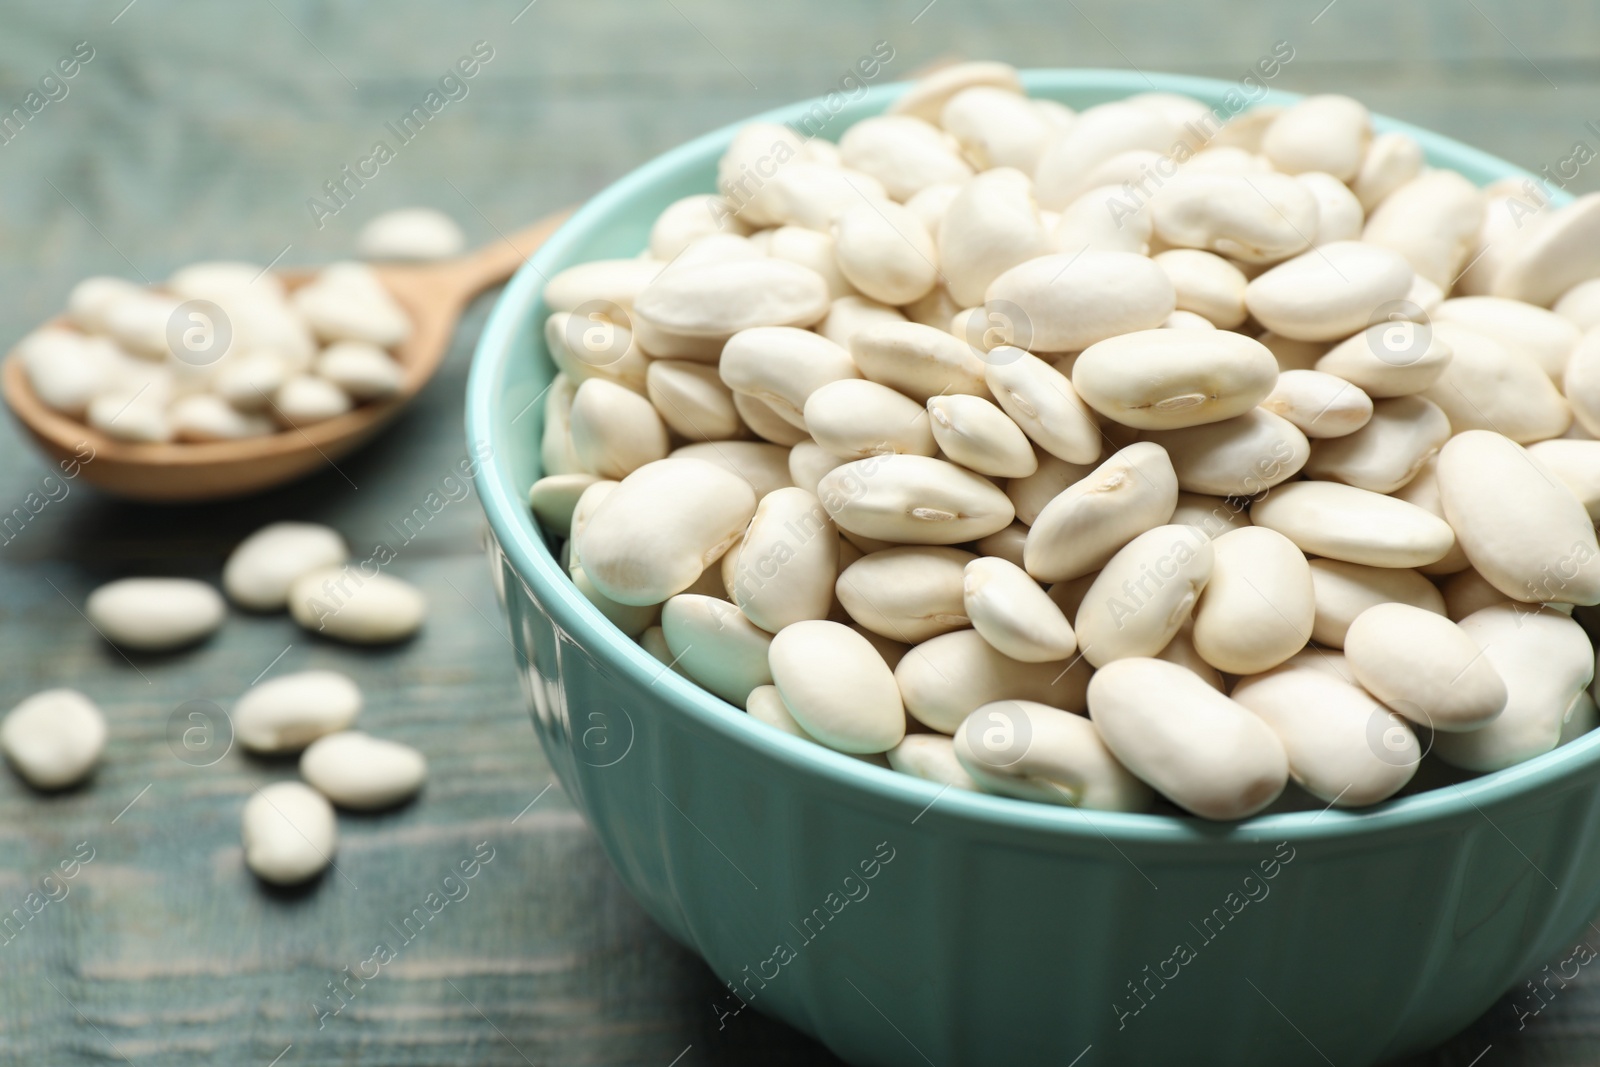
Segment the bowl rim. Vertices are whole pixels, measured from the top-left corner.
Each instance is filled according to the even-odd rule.
[[[884,804],[921,816],[939,803],[938,818],[1060,839],[1099,839],[1115,845],[1194,845],[1233,841],[1338,839],[1381,831],[1429,828],[1507,802],[1547,787],[1555,788],[1600,764],[1600,729],[1522,764],[1363,808],[1265,814],[1231,823],[1174,815],[1091,811],[957,789],[873,765],[772,728],[669,669],[609,622],[571,583],[539,534],[524,496],[494,445],[501,369],[513,356],[523,319],[539,311],[543,286],[594,224],[677,169],[718,155],[738,129],[753,122],[791,122],[826,98],[818,97],[775,108],[705,133],[645,162],[592,197],[521,267],[497,299],[475,349],[467,387],[466,437],[475,454],[487,455],[474,474],[479,497],[495,537],[517,575],[549,616],[590,654],[640,687],[654,690],[694,730],[724,736],[762,756],[842,788],[841,799]],[[1115,98],[1150,91],[1185,93],[1207,101],[1239,88],[1235,82],[1186,75],[1088,68],[1022,70],[1023,85],[1031,91],[1075,91]],[[1429,157],[1439,154],[1512,178],[1539,179],[1502,159],[1429,130],[1374,113],[1374,128],[1416,136]],[[910,87],[910,81],[872,86],[854,103],[879,110]],[[1252,104],[1293,104],[1302,94],[1270,89]],[[1572,199],[1558,190],[1549,190],[1555,207]]]

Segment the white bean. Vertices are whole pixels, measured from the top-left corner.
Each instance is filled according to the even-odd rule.
[[[109,276],[91,276],[77,283],[70,292],[67,303],[67,317],[82,330],[91,334],[103,334],[109,332],[106,316],[110,306],[120,300],[144,291],[142,287],[125,279]]]
[[[1098,454],[1095,460],[1085,464],[1070,463],[1035,447],[1035,455],[1038,466],[1034,474],[1023,477],[1013,477],[1006,483],[1005,490],[1015,506],[1017,520],[1029,526],[1033,523],[1046,505],[1067,487],[1087,477],[1098,464]]]
[[[1256,339],[1272,352],[1279,365],[1280,372],[1297,369],[1314,369],[1318,359],[1328,351],[1330,346],[1323,342],[1302,341],[1288,338],[1267,330]]]
[[[773,179],[778,172],[802,157],[803,145],[799,136],[787,126],[771,123],[751,123],[741,128],[735,135],[717,165],[717,189],[744,224],[757,228],[776,224],[780,221],[774,209]]]
[[[1086,251],[1078,255],[1050,254],[1028,260],[1001,273],[990,285],[985,297],[985,311],[1011,323],[1012,343],[1031,352],[1073,352],[1122,333],[1157,328],[1176,308],[1176,296],[1171,282],[1157,265],[1143,256],[1128,252]]]
[[[667,429],[660,415],[650,401],[638,393],[605,379],[592,378],[582,382],[578,387],[570,414],[570,430],[574,451],[583,469],[602,478],[621,479],[644,465],[665,458],[669,449]]]
[[[633,310],[637,333],[639,326],[651,326],[669,335],[706,340],[716,345],[740,331],[760,327],[807,327],[821,320],[829,308],[827,282],[813,270],[788,261],[768,258],[745,262],[711,263],[663,271],[636,296]],[[679,353],[649,349],[658,356],[671,356]]]
[[[1447,618],[1458,622],[1479,610],[1492,605],[1515,602],[1520,605],[1527,604],[1532,608],[1530,602],[1518,599],[1514,601],[1494,586],[1477,571],[1470,568],[1450,575],[1442,585]],[[1547,609],[1569,612],[1573,606],[1552,603],[1544,605]]]
[[[320,873],[330,864],[337,845],[337,829],[333,808],[321,794],[299,781],[281,781],[267,785],[254,793],[243,808],[241,832],[245,863],[259,878],[272,884],[291,885],[304,882]]]
[[[927,408],[932,434],[942,454],[954,462],[984,475],[999,478],[1027,477],[1037,471],[1038,463],[1033,446],[1024,432],[993,403],[978,396],[957,394],[928,398]]]
[[[915,215],[899,204],[886,200],[855,203],[841,212],[833,221],[836,260],[846,279],[866,296],[888,304],[905,305],[927,294],[938,279],[937,252],[931,236]]]
[[[793,445],[789,450],[787,464],[791,481],[798,487],[815,494],[821,479],[827,472],[843,464],[844,460],[823,448],[807,437]]]
[[[1469,635],[1453,622],[1427,610],[1400,603],[1384,603],[1367,609],[1351,623],[1343,644],[1348,664],[1362,686],[1392,709],[1417,724],[1445,732],[1470,731],[1481,727],[1500,714],[1508,699],[1506,684]]]
[[[836,584],[836,595],[850,617],[867,630],[905,644],[915,644],[969,625],[964,600],[964,568],[978,557],[964,550],[937,546],[899,546],[867,554],[842,569]]]
[[[103,715],[92,701],[74,689],[58,688],[33,694],[14,706],[0,722],[0,750],[20,776],[36,789],[45,790],[63,789],[78,784],[92,773],[102,754],[107,736],[107,725]]]
[[[785,733],[815,743],[820,743],[795,720],[775,685],[767,684],[752,690],[746,702],[746,709],[751,717]]]
[[[932,122],[938,120],[948,101],[962,91],[975,86],[991,86],[1020,94],[1024,91],[1017,71],[1011,65],[995,61],[967,61],[944,66],[915,80],[899,98],[889,105],[889,113],[909,115]]]
[[[1600,434],[1600,330],[1593,330],[1583,336],[1571,355],[1562,379],[1562,389],[1578,424],[1591,435]]]
[[[403,343],[412,333],[412,325],[404,310],[365,264],[335,264],[322,271],[314,282],[294,291],[291,297],[292,304],[316,336],[324,342],[351,341],[367,342],[386,350]]]
[[[1473,567],[1509,598],[1589,605],[1600,603],[1600,543],[1584,506],[1553,474],[1513,441],[1491,431],[1471,430],[1453,437],[1439,454],[1438,479],[1445,513]]]
[[[602,309],[591,307],[581,313],[555,312],[546,320],[544,334],[546,347],[559,370],[576,384],[594,376],[605,378],[638,392],[644,392],[649,360],[636,341],[633,332],[626,323],[616,321]]]
[[[1232,693],[1234,700],[1254,713],[1276,733],[1288,757],[1291,777],[1309,793],[1330,806],[1361,807],[1376,803],[1398,792],[1414,775],[1422,757],[1421,747],[1408,724],[1360,688],[1324,670],[1291,663],[1241,680]]]
[[[1303,648],[1311,637],[1316,612],[1311,570],[1302,552],[1281,533],[1254,526],[1223,533],[1212,541],[1214,561],[1211,575],[1194,609],[1193,642],[1200,657],[1219,670],[1236,675],[1255,674],[1273,668]]]
[[[1168,277],[1175,289],[1178,309],[1193,312],[1202,316],[1218,328],[1230,330],[1242,324],[1247,316],[1245,293],[1248,282],[1244,274],[1230,262],[1215,254],[1195,249],[1179,248],[1160,253],[1152,258]]]
[[[1428,170],[1394,191],[1370,213],[1361,240],[1404,256],[1417,273],[1442,287],[1453,285],[1471,251],[1484,217],[1483,199],[1479,190],[1463,176],[1451,170]]]
[[[1004,346],[989,352],[986,381],[998,405],[1029,438],[1047,452],[1073,463],[1088,463],[1098,456],[1101,446],[1100,432],[1093,412],[1080,396],[1069,378],[1039,358],[1018,348]]]
[[[810,439],[805,430],[795,425],[780,413],[774,405],[753,395],[734,392],[732,397],[734,408],[747,427],[757,436],[770,443],[788,447]]]
[[[357,242],[362,256],[368,259],[422,261],[448,258],[460,254],[465,247],[465,237],[457,223],[447,215],[434,209],[417,207],[386,212],[368,221],[359,232]]]
[[[1305,340],[1339,340],[1371,324],[1379,310],[1407,296],[1415,274],[1404,258],[1395,252],[1358,241],[1333,242],[1275,266],[1249,283],[1245,299],[1251,314],[1270,330],[1288,337]]]
[[[1316,370],[1292,370],[1279,373],[1272,392],[1259,403],[1261,407],[1288,420],[1310,439],[1340,438],[1360,430],[1372,417],[1374,405],[1370,396],[1344,378]]]
[[[905,736],[905,708],[893,674],[870,641],[843,624],[815,619],[786,626],[772,641],[768,658],[774,683],[796,722],[821,743],[846,753],[882,753],[898,745]]]
[[[1435,734],[1433,751],[1451,766],[1482,772],[1502,769],[1550,751],[1559,743],[1564,723],[1595,674],[1595,652],[1582,628],[1570,618],[1549,610],[1531,611],[1522,605],[1500,604],[1483,608],[1461,620],[1459,624],[1504,682],[1509,696],[1501,714],[1482,728],[1465,732]]]
[[[621,603],[640,606],[659,603],[689,587],[747,525],[756,508],[756,494],[744,479],[701,459],[670,458],[647,464],[628,475],[600,504],[586,526],[574,534],[575,547],[589,577],[603,594]]]
[[[985,791],[1022,799],[1095,810],[1145,811],[1153,797],[1150,789],[1123,766],[1110,751],[1092,723],[1082,716],[1028,700],[1003,700],[977,708],[954,735],[954,751],[962,766]]]
[[[1141,441],[1121,450],[1050,500],[1032,522],[1024,555],[1028,572],[1040,581],[1057,582],[1098,571],[1134,537],[1170,521],[1178,499],[1178,483],[1168,453],[1158,445]]]
[[[1363,211],[1370,212],[1396,190],[1420,174],[1424,163],[1423,151],[1416,139],[1405,133],[1389,132],[1374,136],[1359,169],[1350,185]]]
[[[124,578],[102,585],[90,594],[84,606],[85,617],[104,638],[120,647],[145,651],[165,651],[193,644],[211,635],[221,626],[226,614],[224,600],[210,585],[196,580],[176,578]]]
[[[826,281],[830,300],[855,294],[856,290],[840,270],[835,252],[835,241],[831,234],[799,226],[789,225],[768,231],[768,256],[801,264],[813,270]]]
[[[330,381],[356,400],[365,401],[384,399],[398,394],[404,383],[404,370],[399,363],[380,347],[360,342],[347,341],[330,345],[316,358],[315,369],[317,375]]]
[[[1289,763],[1281,741],[1263,721],[1183,667],[1156,659],[1133,658],[1116,661],[1096,672],[1089,684],[1089,716],[1109,749],[1124,766],[1175,803],[1202,818],[1224,820],[1245,818],[1274,802],[1287,784]]]
[[[1279,486],[1250,509],[1253,524],[1277,530],[1296,544],[1304,553],[1376,567],[1412,568],[1440,560],[1456,541],[1451,525],[1421,507],[1367,490],[1332,482],[1298,482]]]
[[[767,442],[753,441],[719,441],[688,444],[674,450],[668,458],[696,459],[708,462],[740,477],[752,488],[758,500],[767,494],[792,485],[788,472],[787,452],[784,447]]]
[[[653,360],[648,363],[646,387],[649,400],[666,426],[681,436],[696,441],[723,441],[741,435],[744,428],[733,401],[733,394],[720,378],[717,368],[693,361]]]
[[[656,278],[666,264],[666,259],[627,259],[597,260],[568,267],[552,277],[543,289],[543,299],[549,310],[571,312],[586,304],[612,305],[626,310],[631,309],[638,294]]]
[[[80,418],[95,396],[106,389],[107,379],[114,374],[116,364],[109,341],[102,338],[90,338],[72,331],[47,326],[30,334],[17,344],[15,352],[22,362],[35,395],[50,408]]]
[[[314,740],[300,757],[300,771],[306,781],[340,807],[350,810],[369,811],[392,807],[413,796],[421,787],[426,776],[426,760],[416,748],[391,740],[376,738],[359,731],[341,731]]]
[[[839,552],[837,532],[815,495],[805,490],[791,486],[763,496],[740,543],[730,593],[751,622],[775,634],[794,622],[826,618],[833,602]]]
[[[1361,203],[1345,183],[1324,172],[1311,171],[1296,175],[1297,180],[1311,192],[1317,203],[1318,217],[1314,247],[1338,241],[1360,240],[1365,218]]]
[[[1155,234],[1170,247],[1204,249],[1243,263],[1256,264],[1275,263],[1309,249],[1318,224],[1319,210],[1317,200],[1306,186],[1290,175],[1269,172],[1252,174],[1188,173],[1168,183],[1150,203]]]
[[[1070,623],[1033,578],[1015,564],[990,556],[971,561],[965,568],[963,578],[963,602],[966,614],[979,634],[999,651],[1013,659],[1025,662],[1043,662],[1065,660],[1076,650],[1076,640]]]
[[[279,677],[254,685],[242,695],[229,712],[229,719],[239,742],[254,753],[280,754],[298,751],[319,737],[349,728],[360,713],[363,702],[361,691],[348,676],[333,670],[309,670]]]
[[[1576,284],[1600,276],[1600,194],[1590,193],[1569,204],[1540,216],[1511,244],[1493,282],[1492,295],[1548,307]]]
[[[857,333],[870,326],[907,322],[906,316],[899,310],[857,294],[833,299],[827,314],[816,327],[817,333],[848,351],[853,349],[852,340]]]
[[[939,265],[951,295],[961,308],[982,304],[989,285],[1004,272],[1024,262],[1051,252],[1050,240],[1040,218],[1027,175],[1008,166],[980,174],[960,189],[948,206],[937,232]]]
[[[1125,151],[1140,149],[1166,153],[1182,140],[1179,127],[1159,110],[1124,101],[1116,101],[1087,108],[1066,131],[1046,146],[1039,159],[1035,173],[1039,202],[1046,208],[1059,209],[1083,191],[1085,178],[1097,165]]]
[[[1147,200],[1136,207],[1130,206],[1127,193],[1121,185],[1092,187],[1063,207],[1050,234],[1051,250],[1068,255],[1076,255],[1088,251],[1128,252],[1143,255],[1149,251],[1153,233],[1153,223]]]
[[[1183,492],[1179,491],[1173,515],[1166,521],[1170,524],[1195,526],[1213,540],[1229,530],[1247,528],[1252,525],[1245,507],[1245,502],[1212,495]]]
[[[738,706],[744,707],[753,690],[773,681],[767,658],[773,635],[754,624],[736,605],[715,597],[693,594],[681,594],[671,597],[661,608],[661,626],[667,647],[684,674],[714,694]]]
[[[1015,516],[1010,500],[990,480],[944,461],[916,455],[881,455],[848,463],[829,472],[819,481],[819,497],[836,524],[846,532],[907,544],[956,544],[985,536],[1008,526]]]
[[[1278,366],[1270,351],[1253,339],[1228,331],[1144,330],[1100,341],[1083,351],[1073,365],[1072,384],[1085,401],[1099,413],[1126,425],[1149,430],[1168,430],[1218,422],[1245,414],[1271,393],[1278,379]]]
[[[1221,673],[1203,658],[1195,647],[1193,639],[1193,624],[1192,620],[1182,627],[1165,648],[1154,657],[1183,667],[1193,673],[1217,692],[1226,694],[1227,686]]]
[[[1375,399],[1415,394],[1426,390],[1442,377],[1453,355],[1452,349],[1430,324],[1391,319],[1374,324],[1331,348],[1313,362],[1317,371],[1337,376],[1360,388]]]
[[[1003,655],[971,628],[940,635],[916,645],[902,659],[894,672],[908,712],[921,723],[940,732],[954,734],[968,715],[983,705],[1001,700],[1029,700],[1077,713],[1086,707],[1084,694],[1091,670],[1078,659],[1028,664]]]
[[[1289,421],[1258,406],[1235,418],[1176,430],[1146,431],[1141,436],[1164,447],[1171,457],[1179,486],[1184,491],[1224,497],[1253,495],[1284,482],[1302,470],[1311,448],[1304,434]]]
[[[1526,451],[1579,499],[1593,521],[1600,522],[1600,441],[1562,440],[1546,440],[1527,446]]]
[[[198,442],[237,440],[276,433],[277,427],[271,419],[258,415],[241,413],[219,396],[203,393],[179,398],[168,411],[175,438],[181,441]]]
[[[694,240],[712,233],[724,232],[745,235],[749,228],[733,214],[733,210],[726,200],[715,194],[695,194],[676,201],[665,209],[652,226],[649,243],[649,252],[657,267],[671,261]],[[550,303],[547,286],[546,302]]]
[[[1119,550],[1098,574],[1085,596],[1073,622],[1082,656],[1097,668],[1119,659],[1154,656],[1167,646],[1187,620],[1213,572],[1214,554],[1210,540],[1194,527],[1167,525],[1145,531]]]
[[[937,238],[944,217],[955,198],[968,183],[947,182],[925,187],[905,202],[905,206],[922,221],[928,232]]]
[[[325,421],[349,412],[353,406],[350,396],[332,382],[308,375],[300,375],[287,378],[273,396],[274,414],[288,426],[300,426]]]
[[[842,212],[861,204],[863,199],[881,201],[887,199],[887,191],[879,180],[866,173],[837,165],[797,160],[782,167],[761,191],[769,200],[774,220],[779,223],[799,226],[826,233]]]
[[[764,402],[794,426],[804,429],[803,408],[811,392],[827,382],[861,377],[849,353],[825,337],[793,327],[758,327],[743,331],[733,336],[723,349],[718,367],[721,378],[734,393],[752,396]]]
[[[1015,521],[1004,529],[973,542],[974,547],[981,556],[993,556],[1009,562],[1020,569],[1024,568],[1024,559],[1025,545],[1029,530],[1026,525]]]
[[[958,141],[964,157],[979,171],[987,172],[994,168],[1016,168],[1031,174],[1044,148],[1054,137],[1055,132],[1043,114],[1032,106],[1033,102],[1010,87],[973,86],[956,93],[946,102],[939,115],[940,125]]]
[[[906,115],[884,115],[863,119],[846,130],[839,141],[842,162],[847,166],[869,174],[881,181],[892,199],[903,202],[923,188],[945,182],[963,182],[972,176],[973,170],[959,155],[955,140],[929,122]]]
[[[886,753],[891,767],[898,772],[914,776],[940,785],[977,791],[979,786],[957,757],[952,739],[944,735],[929,733],[908,733],[900,743]]]
[[[422,625],[426,611],[426,600],[421,592],[408,583],[380,572],[372,575],[354,572],[346,565],[307,572],[289,585],[288,608],[295,621],[304,628],[345,642],[357,644],[385,644],[410,638]]]
[[[894,389],[919,402],[945,394],[965,394],[988,397],[991,393],[985,381],[986,363],[970,345],[942,330],[919,323],[889,322],[864,327],[853,335],[849,351],[864,377]]]
[[[1567,364],[1582,336],[1578,327],[1555,312],[1519,301],[1487,296],[1469,296],[1444,300],[1430,313],[1435,321],[1454,322],[1529,356],[1556,382],[1561,382]]]
[[[1303,471],[1311,478],[1343,482],[1380,493],[1393,493],[1411,481],[1451,436],[1451,423],[1442,410],[1433,402],[1417,395],[1376,401],[1370,421],[1352,434],[1316,442]]]
[[[287,602],[289,588],[295,579],[310,571],[340,565],[348,559],[348,549],[340,534],[328,527],[311,523],[279,522],[261,528],[241,542],[230,554],[223,568],[222,585],[229,598],[242,607],[258,611],[282,610]]]
[[[1412,569],[1370,566],[1331,559],[1313,559],[1309,563],[1315,600],[1315,615],[1311,636],[1318,644],[1338,649],[1343,647],[1349,627],[1354,619],[1373,606],[1386,603],[1404,604],[1441,616],[1445,615],[1445,601],[1439,590],[1420,573]]]
[[[1594,278],[1577,284],[1565,292],[1553,306],[1552,310],[1574,324],[1581,332],[1587,332],[1600,325],[1600,278]]]
[[[864,379],[844,379],[824,384],[811,392],[802,411],[807,430],[819,445],[843,459],[850,460],[882,455],[905,454],[932,457],[938,450],[928,412],[921,404],[886,386]]]

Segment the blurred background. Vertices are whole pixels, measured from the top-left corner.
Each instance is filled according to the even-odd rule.
[[[0,774],[0,913],[8,912],[83,841],[95,852],[61,898],[0,944],[0,1059],[46,1063],[419,1064],[832,1064],[826,1050],[751,1011],[727,1018],[715,976],[653,926],[626,894],[553,778],[532,736],[480,546],[481,513],[473,500],[452,501],[403,552],[391,571],[425,590],[432,608],[424,635],[399,649],[356,652],[312,639],[283,617],[238,617],[198,650],[126,661],[87,627],[76,607],[97,583],[130,573],[215,577],[227,549],[263,522],[292,518],[333,524],[358,551],[385,537],[467,455],[460,428],[464,377],[488,297],[467,316],[442,373],[392,429],[336,469],[267,495],[225,505],[158,507],[120,503],[77,481],[0,547],[0,707],[48,686],[73,685],[97,700],[112,724],[105,765],[86,788],[47,798]],[[60,310],[73,283],[91,273],[158,280],[190,261],[223,258],[299,267],[352,256],[360,224],[389,208],[426,204],[455,216],[477,247],[587,196],[670,146],[774,105],[823,93],[881,40],[893,49],[880,82],[947,58],[996,58],[1021,66],[1115,67],[1239,78],[1281,40],[1294,50],[1272,88],[1350,93],[1379,111],[1463,140],[1586,192],[1600,187],[1600,5],[1499,0],[1229,0],[1223,3],[952,0],[767,5],[664,0],[331,3],[312,0],[12,2],[0,9],[0,114],[17,107],[59,59],[86,44],[93,56],[27,124],[0,134],[0,340],[5,347]],[[239,861],[238,812],[252,790],[295,769],[231,752],[206,767],[179,761],[166,741],[169,718],[187,700],[227,705],[255,676],[321,666],[350,672],[368,694],[363,726],[422,748],[432,767],[424,797],[394,814],[341,818],[340,869],[300,892],[265,892]],[[1407,1065],[1591,1064],[1600,1060],[1600,982],[1585,971],[1532,1018],[1505,1002],[1448,1046]],[[334,1016],[329,991],[480,841],[495,850],[466,897],[446,910]],[[482,71],[334,214],[307,205],[379,140],[475,47]],[[10,420],[0,420],[0,513],[7,513],[49,474]]]

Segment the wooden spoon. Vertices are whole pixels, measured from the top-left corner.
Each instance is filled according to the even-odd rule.
[[[44,405],[32,389],[19,355],[11,354],[0,373],[5,401],[42,449],[53,461],[76,460],[84,479],[114,494],[139,500],[172,502],[227,498],[257,492],[312,473],[367,441],[398,414],[434,375],[448,350],[456,323],[471,299],[483,290],[506,280],[562,223],[569,212],[561,212],[461,258],[426,264],[371,264],[377,276],[412,320],[412,335],[392,352],[405,371],[401,390],[394,398],[359,405],[345,415],[260,437],[221,442],[144,444],[119,441]],[[280,274],[290,290],[314,278],[313,270]]]

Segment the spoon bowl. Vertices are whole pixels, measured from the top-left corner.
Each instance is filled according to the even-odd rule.
[[[412,321],[412,333],[392,353],[403,369],[402,385],[394,397],[358,405],[344,415],[258,437],[218,442],[145,444],[119,441],[45,405],[34,392],[20,357],[13,352],[0,371],[4,400],[44,454],[54,462],[76,464],[83,479],[111,493],[133,499],[156,502],[202,501],[247,495],[308,475],[365,443],[393,419],[435,374],[447,352],[455,326],[473,296],[507,279],[567,217],[565,212],[546,218],[474,252],[451,260],[423,264],[373,263],[370,268]],[[279,272],[290,291],[313,280],[315,271]],[[64,319],[50,325],[67,326]]]

